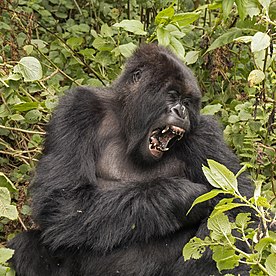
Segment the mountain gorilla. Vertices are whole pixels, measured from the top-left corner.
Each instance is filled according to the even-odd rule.
[[[144,45],[139,48],[128,61],[124,71],[111,87],[104,89],[81,87],[72,90],[63,97],[48,126],[43,155],[40,160],[31,188],[33,218],[38,226],[38,230],[32,230],[22,233],[10,242],[9,246],[15,249],[12,265],[20,276],[91,276],[136,275],[140,276],[209,275],[217,275],[218,273],[209,251],[201,259],[184,262],[181,248],[195,235],[202,237],[207,234],[206,220],[215,203],[212,201],[198,205],[186,216],[188,210],[195,199],[212,189],[201,171],[208,158],[222,163],[236,173],[240,167],[236,157],[223,142],[222,133],[217,124],[212,118],[200,115],[201,92],[192,73],[178,58],[165,48],[154,45]],[[242,175],[239,180],[239,187],[242,194],[249,196],[252,190],[246,178]],[[247,275],[244,270],[234,271]]]

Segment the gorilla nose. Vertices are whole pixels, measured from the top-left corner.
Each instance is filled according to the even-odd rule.
[[[177,117],[184,118],[185,116],[185,108],[184,106],[180,104],[177,104],[173,106],[170,111],[171,111],[172,114]]]

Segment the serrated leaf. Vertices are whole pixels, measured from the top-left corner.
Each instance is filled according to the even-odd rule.
[[[251,219],[251,214],[249,213],[239,213],[236,218],[235,222],[237,226],[244,229],[248,227],[247,226]]]
[[[241,36],[242,34],[242,30],[237,28],[233,28],[231,29],[222,35],[217,38],[210,46],[205,53],[209,52],[210,51],[225,45],[234,41],[236,38]]]
[[[113,31],[111,27],[109,27],[106,23],[102,25],[101,28],[101,35],[104,37],[111,37],[113,35]]]
[[[211,216],[210,217],[218,215],[232,209],[237,208],[242,206],[246,206],[248,205],[237,203],[227,203],[227,204],[219,206],[215,206],[214,211],[213,211]]]
[[[17,218],[18,216],[17,210],[15,206],[11,205],[10,206],[11,199],[9,190],[5,187],[0,187],[0,217],[5,217],[11,220],[13,220]]]
[[[14,250],[7,248],[0,248],[0,264],[4,264],[3,265],[13,256],[14,252]]]
[[[174,15],[171,22],[176,23],[180,26],[182,27],[190,24],[197,20],[200,16],[200,13],[192,12],[189,12],[185,13],[181,13]]]
[[[200,51],[190,51],[186,54],[185,59],[185,63],[188,65],[196,63],[198,59]]]
[[[32,81],[36,81],[42,78],[42,67],[39,61],[34,57],[23,57],[14,68],[14,73],[20,73],[23,77],[26,82]]]
[[[30,110],[32,111],[28,111],[25,116],[25,119],[27,123],[33,124],[38,122],[42,117],[42,113],[38,110]]]
[[[276,254],[274,253],[271,254],[267,257],[265,262],[265,266],[269,274],[269,276],[275,276],[276,274]]]
[[[127,31],[133,33],[137,35],[145,35],[148,33],[144,31],[144,27],[142,23],[140,21],[136,20],[123,20],[119,23],[115,23],[113,26],[117,28],[122,28]]]
[[[134,43],[130,42],[131,43],[120,45],[119,46],[119,50],[122,55],[127,58],[131,56],[137,47]]]
[[[213,180],[224,190],[229,191],[237,191],[237,180],[234,174],[227,168],[223,165],[213,160],[208,159],[207,162],[209,166],[211,175]]]
[[[260,83],[265,79],[265,75],[263,71],[259,70],[252,70],[249,75],[248,78],[248,83],[249,87],[253,87],[255,85]]]
[[[251,50],[253,53],[256,52],[260,51],[269,47],[270,43],[270,35],[269,37],[266,33],[258,32],[252,37],[251,46]]]
[[[258,0],[259,2],[264,8],[267,12],[269,11],[269,7],[271,3],[271,0]]]
[[[202,195],[195,199],[190,209],[188,210],[187,214],[188,216],[188,214],[194,206],[198,204],[209,200],[210,199],[214,198],[216,196],[221,193],[225,193],[225,192],[221,190],[214,189],[209,192]]]
[[[217,267],[220,272],[223,270],[229,269],[233,269],[235,267],[239,265],[239,263],[240,257],[235,254],[235,250],[229,247],[218,245],[219,246],[215,246],[211,249],[213,250],[213,255],[212,257],[216,262]]]
[[[183,251],[184,260],[186,261],[192,258],[195,259],[199,259],[205,251],[206,250],[206,246],[204,245],[204,241],[199,238],[195,237],[194,237],[184,246]]]
[[[217,215],[209,218],[207,224],[208,229],[211,231],[211,237],[216,240],[218,240],[222,238],[231,234],[231,225],[228,218],[224,213]]]

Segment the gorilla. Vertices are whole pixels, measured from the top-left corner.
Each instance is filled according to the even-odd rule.
[[[31,187],[32,203],[32,216],[38,228],[18,234],[7,246],[16,250],[10,262],[19,276],[142,276],[219,275],[211,253],[207,251],[199,260],[184,261],[182,254],[183,246],[194,236],[203,237],[208,234],[207,219],[218,199],[196,205],[188,215],[185,215],[196,198],[212,189],[202,171],[202,164],[206,164],[206,159],[213,159],[225,165],[235,173],[240,169],[238,159],[227,146],[223,140],[222,131],[213,118],[200,115],[201,93],[195,78],[189,69],[173,54],[169,50],[154,44],[140,46],[127,62],[124,71],[109,88],[96,88],[78,87],[68,92],[61,99],[48,125],[43,153],[38,165]],[[251,196],[252,188],[246,176],[239,176],[239,190],[245,196]],[[247,276],[246,268],[235,268],[234,272]],[[234,218],[238,211],[231,210],[229,216]]]

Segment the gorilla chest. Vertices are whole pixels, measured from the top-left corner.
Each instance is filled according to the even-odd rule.
[[[144,181],[153,179],[157,178],[168,177],[185,177],[185,163],[173,157],[168,158],[164,157],[164,159],[159,161],[154,164],[150,164],[142,167],[135,164],[134,161],[130,160],[122,150],[122,149],[113,145],[112,147],[108,146],[102,153],[97,163],[96,168],[96,177],[109,182],[110,181]]]

